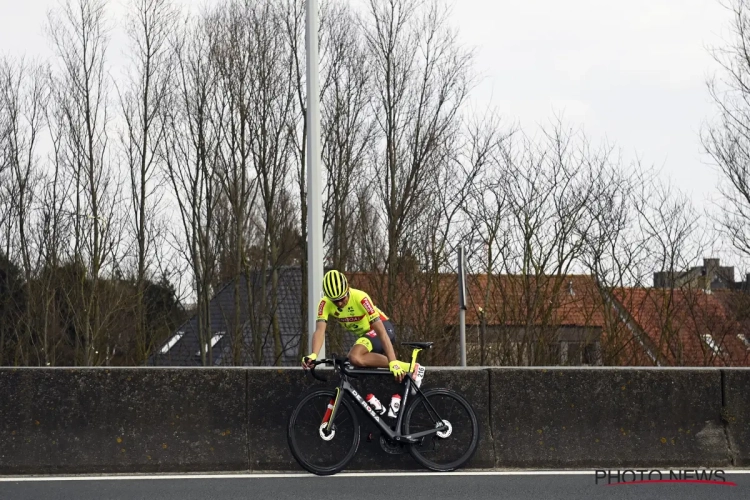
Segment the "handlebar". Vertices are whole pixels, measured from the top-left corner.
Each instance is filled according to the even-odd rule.
[[[310,369],[310,374],[316,379],[327,383],[328,379],[323,377],[316,374],[315,369],[317,366],[322,364],[327,365],[333,365],[335,372],[337,365],[339,368],[339,370],[343,369],[344,363],[349,360],[346,358],[339,358],[335,357],[330,359],[322,359],[314,360],[311,368]]]

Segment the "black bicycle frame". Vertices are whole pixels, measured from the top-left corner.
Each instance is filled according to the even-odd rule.
[[[411,444],[418,443],[422,438],[448,429],[445,423],[432,429],[412,434],[404,435],[400,432],[403,417],[410,392],[410,388],[415,384],[409,374],[405,378],[405,386],[394,432],[369,405],[359,394],[349,381],[347,375],[384,375],[393,376],[389,370],[365,369],[347,368],[341,371],[341,381],[337,389],[337,394],[333,410],[328,423],[329,432],[335,419],[343,392],[347,392],[362,406],[365,412],[391,440]],[[437,422],[443,422],[436,411],[427,398],[423,397],[429,412],[433,412]],[[414,386],[418,393],[424,395],[419,387]]]

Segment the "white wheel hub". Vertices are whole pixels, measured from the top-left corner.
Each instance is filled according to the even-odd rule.
[[[450,436],[452,432],[452,426],[450,422],[446,420],[443,420],[441,424],[440,422],[436,423],[436,428],[438,428],[444,425],[448,428],[446,430],[437,432],[438,437],[442,438],[446,438]]]
[[[332,428],[329,434],[326,434],[326,430],[325,430],[328,424],[323,422],[319,428],[319,433],[322,440],[328,441],[332,440],[335,435],[335,429]]]

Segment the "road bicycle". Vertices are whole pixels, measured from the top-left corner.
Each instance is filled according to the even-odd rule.
[[[360,441],[360,426],[355,407],[360,406],[367,418],[373,421],[381,431],[380,445],[388,454],[399,454],[408,451],[419,464],[433,471],[449,471],[457,469],[470,460],[477,448],[479,437],[479,427],[474,410],[462,396],[450,389],[434,388],[422,391],[408,373],[404,378],[400,409],[394,423],[383,414],[378,414],[365,400],[351,383],[351,379],[361,376],[393,376],[387,368],[358,368],[351,365],[346,358],[336,358],[315,360],[309,372],[317,379],[326,383],[326,379],[314,371],[317,365],[329,365],[340,378],[338,387],[314,390],[302,398],[293,411],[288,422],[288,443],[295,458],[304,469],[316,475],[331,475],[342,471],[356,454]],[[411,367],[415,364],[419,352],[432,347],[432,342],[410,342],[402,344],[413,348]]]

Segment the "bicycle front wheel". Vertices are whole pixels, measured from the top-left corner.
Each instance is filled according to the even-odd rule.
[[[329,403],[335,399],[337,393],[332,390],[318,390],[304,397],[291,414],[288,426],[288,443],[295,458],[304,469],[316,475],[331,475],[341,471],[356,454],[360,438],[360,429],[358,420],[354,410],[343,395],[330,431],[327,431],[324,419]]]
[[[477,448],[479,437],[479,428],[476,416],[471,406],[463,397],[449,389],[432,389],[417,397],[407,408],[404,417],[403,434],[415,434],[441,426],[441,422],[447,426],[446,430],[426,436],[420,442],[410,446],[409,450],[414,459],[426,468],[436,471],[452,471],[469,461]]]

